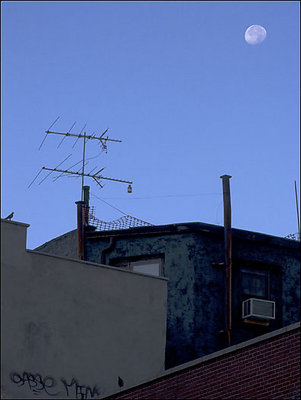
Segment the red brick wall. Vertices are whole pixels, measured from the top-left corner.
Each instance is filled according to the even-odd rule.
[[[300,327],[282,334],[220,356],[177,371],[111,396],[108,399],[207,399],[300,399],[300,394]]]

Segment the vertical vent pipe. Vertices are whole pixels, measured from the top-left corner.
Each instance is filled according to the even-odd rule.
[[[82,195],[83,201],[76,201],[77,209],[77,221],[78,243],[78,258],[81,260],[85,260],[86,255],[85,248],[85,243],[86,237],[85,232],[88,225],[89,215],[89,204],[90,192],[89,194],[90,186],[83,186],[82,191]]]
[[[83,201],[84,203],[83,208],[84,206],[83,213],[84,211],[83,229],[84,229],[88,226],[89,220],[89,203],[90,195],[89,190],[90,192],[90,187],[88,186],[83,186]]]
[[[232,318],[232,245],[231,222],[231,210],[230,187],[230,183],[229,181],[231,177],[230,175],[222,175],[220,178],[222,179],[223,191],[224,217],[224,245],[225,267],[225,323],[227,338],[227,345],[231,347],[231,340]]]
[[[78,257],[81,261],[85,259],[85,253],[84,249],[85,245],[85,229],[84,225],[85,213],[85,205],[84,201],[78,201],[75,203],[77,206],[77,223],[78,243]]]
[[[297,238],[300,242],[301,239],[300,230],[300,221],[299,214],[298,203],[297,186],[296,181],[294,181],[295,187],[295,193],[296,205],[297,219],[297,223],[298,229]]]

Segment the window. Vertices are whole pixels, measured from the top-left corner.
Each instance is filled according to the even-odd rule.
[[[269,275],[268,271],[261,271],[253,269],[249,269],[241,268],[241,282],[242,294],[246,297],[254,297],[259,298],[268,299],[269,295]]]
[[[282,270],[281,265],[247,260],[237,259],[233,261],[232,290],[232,318],[233,326],[235,326],[239,329],[249,329],[248,324],[243,322],[242,313],[243,302],[251,298],[261,300],[266,300],[275,302],[275,319],[269,320],[269,327],[281,327],[282,319]],[[268,304],[259,302],[255,304]],[[253,323],[251,329],[255,329]]]
[[[136,272],[147,274],[147,275],[158,276],[162,275],[162,257],[156,257],[158,258],[125,259],[114,260],[110,260],[110,264],[114,266],[128,269],[133,271]]]

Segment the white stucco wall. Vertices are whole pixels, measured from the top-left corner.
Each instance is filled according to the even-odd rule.
[[[28,225],[9,221],[1,221],[1,234],[2,334],[1,374],[2,398],[100,398],[115,390],[119,390],[118,377],[122,377],[124,388],[159,375],[164,369],[164,361],[166,330],[167,281],[163,278],[153,277],[102,265],[79,261],[26,250],[26,231]]]

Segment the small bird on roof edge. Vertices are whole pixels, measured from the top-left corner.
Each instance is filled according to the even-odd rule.
[[[13,218],[14,214],[14,212],[13,212],[10,214],[5,218],[3,219],[7,220],[11,220]]]
[[[120,387],[124,386],[124,382],[120,376],[118,376],[118,383],[119,387]]]

